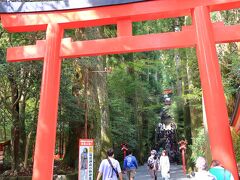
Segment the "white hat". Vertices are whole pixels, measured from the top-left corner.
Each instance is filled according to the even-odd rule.
[[[155,155],[157,153],[156,150],[152,150],[151,153],[151,155]]]

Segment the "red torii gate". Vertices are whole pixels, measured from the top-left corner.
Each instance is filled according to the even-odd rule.
[[[63,58],[69,58],[85,56],[91,56],[107,54],[134,52],[164,49],[190,47],[196,47],[203,95],[205,104],[212,158],[220,161],[228,169],[232,172],[236,180],[238,179],[238,175],[229,126],[228,117],[221,77],[215,45],[217,43],[240,41],[240,25],[225,26],[221,23],[217,23],[213,24],[210,19],[210,11],[225,10],[240,7],[240,0],[183,0],[178,3],[174,0],[156,0],[129,4],[85,9],[36,13],[2,14],[1,19],[3,27],[11,32],[20,32],[46,30],[46,40],[37,41],[36,45],[7,48],[7,58],[8,62],[36,60],[44,60],[39,113],[37,131],[33,172],[33,179],[44,180],[48,180],[52,179],[57,117],[58,101],[61,67],[61,62]],[[132,36],[132,22],[146,20],[165,18],[179,17],[180,16],[191,16],[193,21],[192,25],[187,27],[183,27],[181,32],[174,32],[146,35]],[[72,42],[70,38],[63,38],[63,33],[64,29],[96,26],[108,24],[117,24],[117,37],[115,38]]]

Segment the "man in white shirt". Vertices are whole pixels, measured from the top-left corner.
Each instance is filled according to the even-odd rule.
[[[109,149],[107,152],[107,154],[108,158],[103,160],[102,161],[100,165],[98,174],[97,179],[97,180],[101,180],[100,179],[102,175],[102,180],[118,180],[118,177],[121,180],[122,180],[122,174],[119,162],[115,159],[114,158],[114,153],[113,149]]]

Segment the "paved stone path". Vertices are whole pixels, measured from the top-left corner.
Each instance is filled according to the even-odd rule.
[[[171,164],[170,171],[171,180],[191,180],[185,176],[184,175],[182,171],[182,166],[178,165]],[[144,166],[140,166],[137,170],[137,174],[136,175],[135,180],[151,180],[150,175],[149,176],[147,165],[145,164]],[[158,180],[161,180],[161,176],[159,171],[158,174]],[[125,180],[127,180],[126,175],[124,175]]]

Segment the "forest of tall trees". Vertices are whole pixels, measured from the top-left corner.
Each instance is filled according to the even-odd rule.
[[[185,49],[177,49],[136,53],[77,58],[69,60],[65,59],[62,64],[61,84],[59,100],[56,148],[56,153],[64,153],[64,158],[58,162],[63,171],[77,172],[78,164],[78,140],[83,137],[87,126],[88,137],[95,140],[94,152],[95,164],[95,170],[99,165],[101,159],[105,157],[105,153],[108,148],[113,147],[115,151],[115,157],[121,161],[123,157],[120,145],[125,142],[133,151],[140,163],[144,163],[150,151],[155,145],[154,139],[156,126],[159,122],[159,115],[164,107],[163,96],[164,89],[173,89],[172,104],[167,111],[175,119],[178,129],[178,140],[185,138],[189,144],[187,155],[189,168],[198,155],[208,156],[209,152],[205,145],[207,141],[207,132],[203,123],[202,94],[195,48],[187,48]],[[11,170],[15,175],[32,166],[39,106],[41,80],[42,76],[42,62],[6,63],[6,47],[34,44],[38,40],[45,39],[45,32],[23,33],[8,33],[1,26],[0,31],[0,135],[0,142],[11,140],[6,149],[4,163],[5,170]],[[240,83],[240,43],[216,44],[227,104],[229,119],[233,112],[234,104]],[[191,24],[191,19],[187,17],[178,17],[180,18],[138,22],[133,23],[133,35],[180,31],[183,26]],[[74,40],[80,40],[116,37],[116,25],[107,26],[81,29],[73,29],[65,31],[64,37],[70,37]],[[226,24],[240,24],[240,9],[220,12],[215,12],[211,14],[213,22],[222,21]],[[240,162],[240,137],[234,134],[234,144],[237,161]]]

